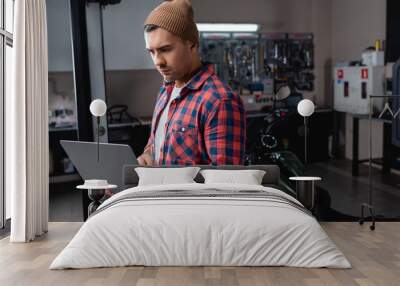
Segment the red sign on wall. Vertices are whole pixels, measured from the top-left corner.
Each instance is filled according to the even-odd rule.
[[[338,79],[343,79],[344,77],[344,71],[342,69],[338,69],[337,71],[337,75]]]
[[[364,79],[368,79],[368,69],[362,69],[361,72],[361,78]]]

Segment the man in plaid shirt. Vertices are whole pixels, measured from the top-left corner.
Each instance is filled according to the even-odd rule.
[[[189,0],[176,0],[162,3],[151,12],[145,23],[145,34],[146,48],[150,54],[156,67],[163,77],[164,81],[157,99],[152,121],[151,134],[143,154],[137,159],[140,165],[184,165],[207,164],[217,165],[232,164],[243,164],[243,157],[245,149],[245,112],[240,97],[233,93],[230,88],[221,81],[214,72],[212,65],[202,63],[198,52],[199,42],[197,28],[193,20],[193,12]]]

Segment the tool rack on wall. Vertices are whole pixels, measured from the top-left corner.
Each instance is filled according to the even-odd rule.
[[[241,94],[261,89],[268,94],[275,94],[281,86],[287,85],[300,91],[313,91],[314,87],[314,54],[313,33],[216,33],[212,33],[202,33],[201,37],[200,50],[203,60],[214,64],[216,72],[220,78]]]

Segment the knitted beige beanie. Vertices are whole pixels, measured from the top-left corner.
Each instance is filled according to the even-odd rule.
[[[172,0],[168,1],[165,1],[161,4],[151,11],[144,24],[145,25],[155,25],[168,31],[182,38],[183,39],[188,40],[196,44],[200,43],[199,42],[199,34],[193,16],[193,9],[190,0]]]

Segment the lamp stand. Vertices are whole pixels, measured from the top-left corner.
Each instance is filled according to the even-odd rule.
[[[307,126],[307,116],[304,116],[304,163],[306,166],[307,162],[307,131],[308,127]]]
[[[97,116],[97,162],[99,162],[99,144],[100,128],[100,118],[101,117]]]

